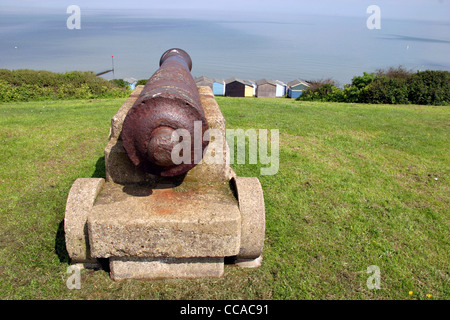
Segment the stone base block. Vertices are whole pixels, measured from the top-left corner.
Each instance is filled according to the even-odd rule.
[[[111,278],[116,281],[127,279],[150,280],[162,279],[183,278],[215,277],[219,277],[223,276],[224,270],[224,258],[130,258],[124,257],[120,258],[114,257],[110,257],[110,268]]]
[[[73,184],[68,195],[65,213],[64,225],[66,248],[69,255],[73,263],[97,264],[97,260],[90,257],[87,226],[86,224],[89,213],[90,214],[96,198],[104,184],[105,180],[101,178],[78,178]]]
[[[259,178],[247,177],[235,177],[232,181],[234,182],[238,199],[242,222],[241,229],[241,245],[239,253],[237,256],[238,259],[256,259],[261,256],[264,244],[265,232],[265,207],[262,187],[258,179]]]
[[[160,186],[154,188],[148,185],[118,185],[110,183],[106,183],[99,195],[88,219],[88,227],[91,256],[97,258],[122,257],[136,257],[140,258],[157,257],[174,257],[178,258],[203,257],[222,257],[235,255],[240,251],[241,217],[237,202],[230,189],[228,184],[209,184],[185,183],[178,187],[164,189]]]
[[[259,258],[253,259],[236,259],[235,263],[235,267],[236,266],[243,268],[257,268],[261,266],[262,258],[262,256],[257,257]]]

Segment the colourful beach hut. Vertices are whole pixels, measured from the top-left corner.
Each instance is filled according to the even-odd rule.
[[[274,80],[262,79],[261,79],[256,81],[257,86],[256,91],[256,97],[261,98],[276,98],[277,84]]]
[[[128,85],[130,90],[134,90],[137,84],[137,79],[130,77],[126,77],[128,78],[124,78],[123,81]]]
[[[225,81],[222,79],[213,79],[213,88],[212,86],[213,94],[216,96],[224,96],[225,94]]]
[[[299,80],[297,79],[292,81],[287,84],[287,96],[294,99],[300,97],[303,92],[303,90],[305,90],[311,86],[310,84],[305,81]]]
[[[255,82],[251,80],[244,80],[244,84],[246,85],[245,90],[245,97],[252,97],[256,95],[256,88],[257,86]]]
[[[210,78],[205,76],[201,76],[194,79],[194,80],[197,86],[209,86],[212,90],[213,88],[213,79]]]
[[[225,86],[225,95],[231,97],[252,97],[254,88],[253,86],[249,81],[243,80],[236,78],[230,78],[225,81],[226,85]]]
[[[287,85],[283,82],[278,80],[275,80],[276,84],[276,97],[282,97],[286,95],[286,89]]]

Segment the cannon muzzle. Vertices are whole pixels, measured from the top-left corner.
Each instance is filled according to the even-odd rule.
[[[122,133],[123,146],[133,164],[147,172],[162,176],[176,176],[187,172],[196,165],[203,155],[209,141],[204,141],[203,137],[208,129],[208,124],[200,101],[200,97],[194,80],[190,72],[192,68],[192,61],[189,55],[183,50],[175,48],[165,51],[160,60],[160,67],[152,76],[144,87],[139,97],[128,112],[123,124]],[[180,164],[174,163],[172,153],[174,145],[181,141],[174,141],[172,135],[178,129],[186,129],[191,136],[190,161],[185,161]],[[196,137],[200,133],[193,129],[198,128],[201,123],[201,137]],[[201,142],[201,151],[196,140]]]

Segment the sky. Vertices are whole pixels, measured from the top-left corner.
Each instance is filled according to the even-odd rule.
[[[418,20],[449,21],[450,11],[450,0],[285,0],[281,1],[269,0],[227,0],[223,1],[201,0],[147,0],[119,1],[95,0],[2,0],[0,4],[0,11],[30,11],[43,10],[47,12],[64,12],[68,6],[74,4],[79,6],[85,14],[92,13],[130,10],[133,14],[151,15],[153,11],[158,11],[159,16],[164,11],[168,16],[210,19],[256,17],[269,19],[274,15],[285,15],[291,18],[295,15],[315,15],[357,16],[366,14],[365,10],[370,5],[374,4],[382,8],[382,14],[384,19],[405,19]]]

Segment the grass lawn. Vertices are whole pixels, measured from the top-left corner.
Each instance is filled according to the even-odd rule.
[[[66,199],[73,181],[79,177],[104,177],[103,149],[106,145],[111,118],[125,99],[87,101],[54,101],[0,104],[0,299],[450,299],[449,240],[449,153],[450,111],[449,107],[374,105],[300,102],[285,99],[227,98],[217,97],[218,102],[227,121],[227,128],[280,129],[280,165],[277,175],[260,175],[261,165],[233,165],[238,176],[257,176],[260,180],[265,194],[266,210],[266,236],[263,265],[257,269],[244,269],[226,266],[224,278],[211,279],[148,281],[128,280],[114,283],[105,271],[82,270],[82,289],[69,290],[66,286],[68,258],[64,243],[63,222]],[[366,270],[371,264],[380,267],[381,289],[369,289],[366,284],[370,275]]]

